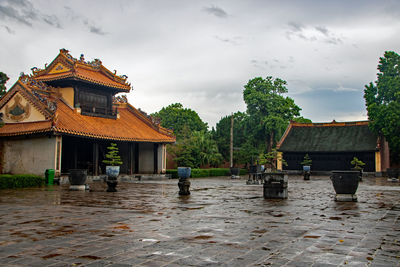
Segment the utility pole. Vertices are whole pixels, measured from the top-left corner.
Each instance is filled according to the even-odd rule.
[[[233,112],[231,115],[231,121],[230,138],[230,166],[232,169],[233,165],[233,122],[234,124]]]

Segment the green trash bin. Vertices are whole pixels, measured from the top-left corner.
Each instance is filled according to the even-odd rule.
[[[45,178],[47,186],[48,185],[53,185],[54,181],[55,171],[54,169],[46,169],[45,174]]]

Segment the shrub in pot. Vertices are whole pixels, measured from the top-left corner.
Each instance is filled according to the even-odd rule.
[[[102,162],[106,164],[107,164],[106,169],[106,173],[108,177],[107,180],[108,187],[107,191],[110,192],[114,192],[116,191],[115,187],[117,186],[117,178],[119,174],[120,170],[120,165],[124,164],[123,163],[120,156],[119,155],[119,150],[116,143],[111,143],[109,147],[107,147],[108,151],[108,152],[105,156],[107,157]]]
[[[362,181],[362,174],[363,168],[365,165],[365,163],[357,158],[358,157],[354,157],[351,162],[351,163],[353,166],[352,170],[360,172],[359,173],[359,180]]]
[[[271,152],[265,153],[261,153],[259,156],[259,164],[264,165],[265,163],[266,167],[266,170],[273,173],[278,172],[277,170],[277,166],[278,160],[281,160],[282,164],[283,165],[287,166],[287,162],[282,158],[279,158],[279,156],[278,152],[275,148],[270,151]]]
[[[309,180],[310,178],[310,173],[312,162],[312,161],[308,154],[307,153],[304,157],[302,162],[301,163],[303,166],[303,170],[304,180]]]
[[[109,147],[107,147],[108,151],[106,155],[105,154],[106,160],[105,158],[102,162],[106,164],[106,173],[109,178],[117,178],[119,174],[120,169],[120,165],[124,164],[123,163],[120,156],[119,155],[119,150],[116,143],[111,143]]]

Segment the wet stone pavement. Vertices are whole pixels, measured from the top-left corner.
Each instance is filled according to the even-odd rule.
[[[0,266],[327,266],[400,266],[400,183],[389,182],[384,178],[366,177],[357,190],[358,202],[334,202],[334,189],[328,177],[311,177],[311,181],[305,181],[299,176],[289,176],[289,198],[285,200],[264,200],[262,185],[246,185],[246,176],[241,179],[219,178],[191,179],[191,196],[178,197],[178,180],[146,181],[119,183],[117,193],[106,193],[106,184],[99,182],[90,183],[91,192],[68,191],[67,185],[42,188],[0,191]]]

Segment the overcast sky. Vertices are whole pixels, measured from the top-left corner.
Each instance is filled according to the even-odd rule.
[[[153,113],[172,103],[178,102],[198,112],[201,118],[211,126],[230,113],[246,109],[242,94],[244,85],[252,78],[269,76],[278,77],[288,82],[289,95],[302,110],[301,115],[317,122],[363,120],[367,118],[363,96],[364,85],[376,79],[378,59],[388,50],[400,53],[400,0],[348,0],[322,1],[312,0],[274,1],[216,0],[212,1],[168,0],[115,1],[0,0],[0,70],[10,77],[7,88],[13,85],[21,72],[30,73],[32,67],[42,68],[57,56],[60,48],[66,48],[76,59],[83,53],[86,60],[101,59],[104,66],[120,75],[126,74],[133,87],[128,96],[130,103],[148,113]]]

